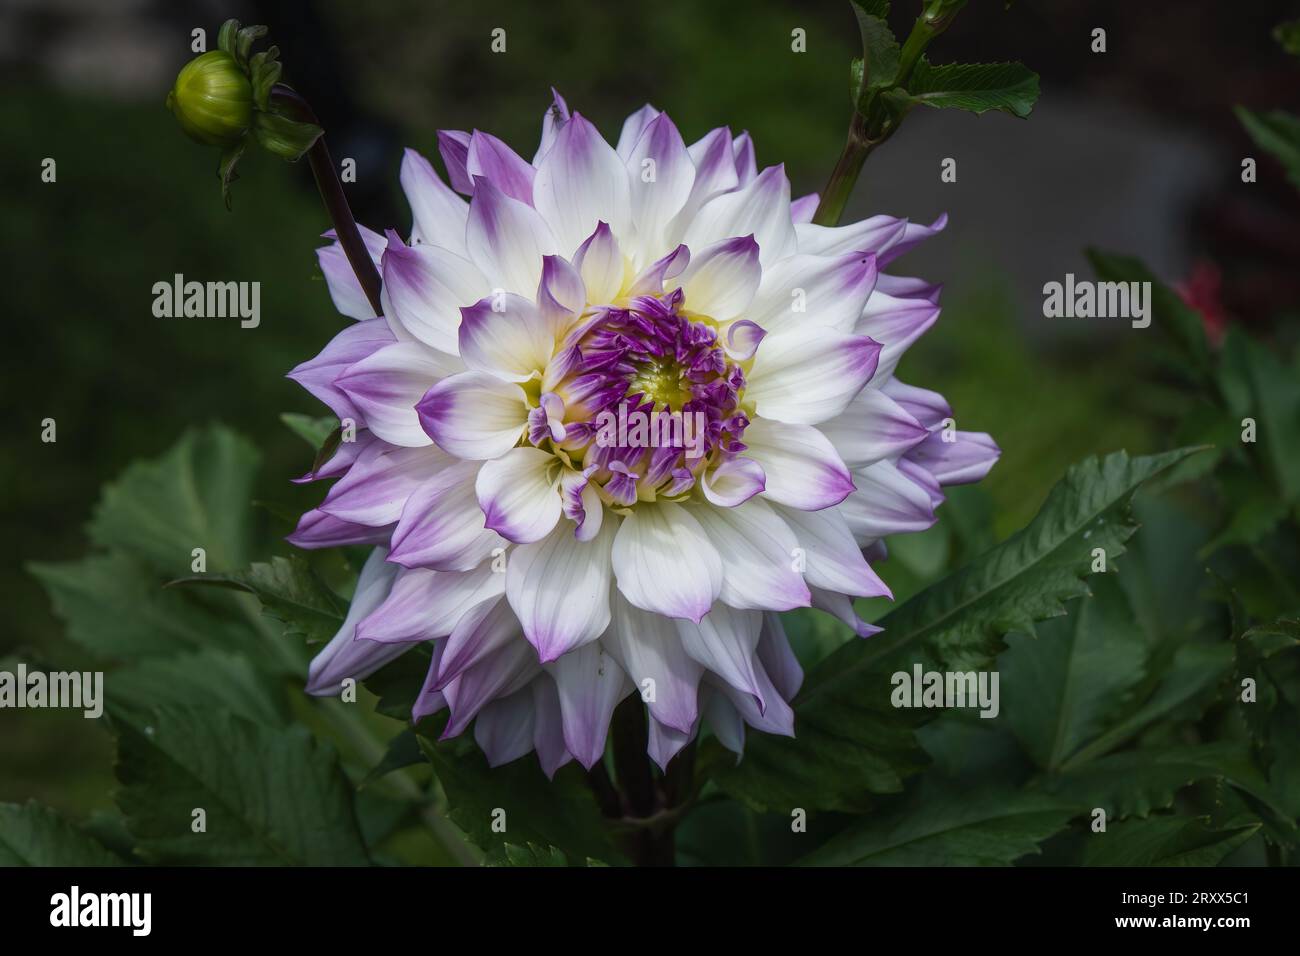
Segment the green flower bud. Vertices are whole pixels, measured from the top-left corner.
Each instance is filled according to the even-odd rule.
[[[208,145],[230,147],[240,142],[252,123],[253,91],[249,78],[232,55],[222,50],[212,50],[197,57],[185,65],[178,75],[174,87],[167,97],[166,104],[190,138]]]

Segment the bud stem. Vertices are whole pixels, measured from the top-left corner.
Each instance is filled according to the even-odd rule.
[[[812,220],[816,225],[833,226],[838,224],[865,162],[870,153],[896,131],[898,123],[886,123],[886,114],[880,99],[871,103],[870,117],[864,117],[855,105],[845,146],[826,186]],[[922,54],[932,41],[947,29],[958,11],[965,5],[965,0],[928,0],[902,46],[896,84],[905,88]]]
[[[318,191],[333,223],[336,235],[376,317],[383,315],[380,300],[381,279],[355,221],[323,135],[309,148],[307,156]],[[271,89],[270,98],[296,119],[320,126],[320,122],[306,100],[294,90],[282,84],[277,84]]]

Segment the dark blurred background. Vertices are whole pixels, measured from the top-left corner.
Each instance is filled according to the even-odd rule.
[[[317,352],[345,322],[332,308],[312,252],[328,224],[307,172],[254,153],[242,163],[231,213],[222,208],[215,176],[217,155],[184,139],[162,102],[199,26],[213,49],[223,19],[269,24],[290,81],[321,116],[335,159],[355,158],[358,180],[347,188],[358,219],[374,227],[410,227],[396,179],[403,145],[436,157],[435,129],[488,129],[531,158],[552,85],[614,140],[624,116],[647,101],[670,112],[689,141],[722,123],[754,134],[760,166],[784,161],[798,194],[820,189],[841,147],[849,115],[848,64],[859,43],[848,0],[816,2],[661,0],[653,4],[566,1],[232,3],[165,0],[4,0],[0,5],[0,178],[6,194],[0,214],[9,343],[0,351],[9,439],[0,446],[4,517],[0,569],[7,618],[0,649],[78,665],[25,562],[74,559],[87,547],[81,530],[101,486],[133,459],[161,453],[187,425],[221,419],[252,438],[265,456],[258,497],[292,511],[320,493],[287,484],[309,464],[310,450],[278,421],[281,411],[322,412],[283,373]],[[985,484],[1002,535],[1022,525],[1067,464],[1092,451],[1168,448],[1173,409],[1152,381],[1151,332],[1041,316],[1042,284],[1089,271],[1082,249],[1090,245],[1141,256],[1165,279],[1191,289],[1212,327],[1238,321],[1272,337],[1300,295],[1300,206],[1278,167],[1244,136],[1230,108],[1298,107],[1300,68],[1269,37],[1274,23],[1300,12],[1291,2],[1081,0],[974,0],[930,51],[933,61],[1021,59],[1042,76],[1042,96],[1031,120],[920,111],[869,161],[846,219],[883,212],[927,222],[947,210],[951,227],[893,270],[946,282],[944,318],[901,365],[902,379],[947,393],[964,428],[993,432],[1005,455]],[[105,802],[111,755],[77,718],[0,714],[0,800],[35,798],[78,812]],[[260,281],[262,325],[245,331],[236,320],[155,319],[151,286],[177,272],[189,279]],[[904,35],[920,0],[895,2],[894,29]],[[1246,155],[1259,159],[1259,182],[1242,184],[1239,166]],[[940,161],[957,159],[957,183],[940,183]],[[58,443],[40,442],[42,419],[57,420]],[[490,52],[491,30],[507,30],[507,52]],[[791,53],[793,28],[807,31],[807,54]],[[1107,30],[1107,53],[1090,52],[1095,27]],[[45,157],[57,161],[56,183],[39,178]],[[287,531],[272,507],[263,520],[272,534]]]

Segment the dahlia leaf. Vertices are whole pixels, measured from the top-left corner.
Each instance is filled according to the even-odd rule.
[[[115,670],[105,688],[113,705],[124,712],[159,706],[191,706],[197,703],[227,711],[253,722],[273,726],[284,725],[288,719],[288,710],[275,678],[256,668],[247,656],[210,648],[202,650],[142,659]]]
[[[125,863],[92,837],[73,826],[52,809],[30,801],[25,804],[0,804],[0,866],[82,867],[121,866]]]
[[[1069,770],[1083,765],[1099,756],[1117,749],[1157,721],[1182,712],[1193,718],[1198,717],[1206,706],[1206,695],[1230,670],[1233,657],[1231,645],[1225,644],[1188,643],[1178,650],[1154,691],[1128,714],[1075,753],[1061,765],[1061,770]]]
[[[1243,107],[1237,107],[1235,111],[1239,120],[1255,143],[1272,155],[1283,165],[1292,184],[1300,189],[1300,117],[1277,109],[1264,114],[1253,112]]]
[[[1012,631],[1033,633],[1034,622],[1064,614],[1063,602],[1088,592],[1082,578],[1091,572],[1099,547],[1109,563],[1124,552],[1124,542],[1137,530],[1128,506],[1138,487],[1200,449],[1185,449],[1132,460],[1123,452],[1073,465],[1028,526],[969,565],[921,592],[880,621],[885,633],[844,645],[809,672],[802,692],[795,698],[796,738],[755,735],[748,740],[743,760],[735,767],[720,766],[715,775],[722,786],[756,806],[789,811],[794,808],[861,811],[870,805],[871,795],[900,791],[903,778],[927,762],[916,743],[914,728],[934,716],[934,710],[893,708],[891,675],[920,665],[925,670],[963,672],[985,668],[1004,647],[1003,636]]]
[[[491,769],[482,754],[476,751],[455,756],[450,748],[422,738],[421,744],[448,798],[450,818],[465,831],[470,840],[488,853],[489,862],[507,862],[506,844],[532,844],[560,848],[571,861],[590,859],[619,863],[625,862],[611,842],[609,831],[576,764],[561,768],[549,782],[534,759],[522,759]]]
[[[249,503],[260,455],[248,441],[223,426],[215,425],[200,430],[190,429],[160,458],[130,464],[117,481],[106,486],[88,529],[92,542],[107,549],[120,549],[138,557],[169,580],[191,573],[194,548],[203,548],[209,570],[233,570],[245,566],[249,559],[252,511]]]
[[[326,585],[301,556],[296,554],[289,557],[275,556],[268,562],[255,562],[247,570],[230,574],[193,576],[180,579],[173,584],[195,584],[231,588],[255,595],[265,614],[283,625],[285,637],[302,637],[309,643],[326,642],[338,632],[346,614],[346,604]]]
[[[1147,666],[1148,646],[1114,574],[1096,576],[1093,596],[1076,601],[1067,616],[1041,622],[1036,637],[1018,633],[1008,636],[1008,650],[999,657],[999,671],[1005,687],[1016,687],[1016,694],[1007,694],[1002,710],[1008,725],[1038,766],[1052,771],[1104,728],[1109,715],[1120,707],[1141,682]]]
[[[903,111],[919,104],[935,108],[956,108],[979,114],[992,110],[1000,110],[1022,118],[1028,118],[1039,95],[1039,79],[1037,74],[1018,62],[983,64],[947,64],[933,67],[923,56],[917,63],[906,89],[891,90],[886,96],[896,111]]]
[[[87,556],[79,561],[56,564],[34,563],[27,567],[49,593],[56,614],[65,622],[67,637],[102,660],[132,660],[145,656],[173,654],[212,646],[252,654],[264,652],[263,642],[241,621],[235,620],[198,600],[196,595],[165,589],[161,578],[124,553],[112,552]]]
[[[1071,803],[1046,794],[1016,791],[1000,786],[986,786],[973,791],[934,776],[923,780],[889,808],[861,819],[801,860],[800,865],[843,866],[957,866],[1008,865],[1025,856],[1038,853],[1038,845],[1064,828],[1076,811]]]
[[[215,708],[161,707],[151,713],[131,712],[109,706],[118,735],[117,777],[122,786],[116,798],[142,857],[157,863],[215,865],[363,865],[369,862],[356,817],[352,789],[331,746],[311,736],[304,728],[264,726]],[[202,809],[203,832],[196,829]]]
[[[1233,328],[1224,339],[1219,381],[1231,408],[1238,436],[1247,416],[1257,424],[1259,459],[1267,466],[1267,474],[1273,487],[1271,497],[1280,498],[1288,504],[1300,503],[1300,374],[1294,361],[1288,363],[1273,350]]]
[[[863,47],[863,58],[853,60],[852,70],[854,81],[854,98],[859,110],[865,113],[869,103],[870,95],[893,84],[897,75],[900,61],[900,47],[886,20],[890,4],[876,0],[853,0],[853,7],[859,23]]]
[[[1045,779],[1038,785],[1045,791],[1070,800],[1085,813],[1096,807],[1105,809],[1108,819],[1113,820],[1131,816],[1146,817],[1153,811],[1171,807],[1177,793],[1191,784],[1205,780],[1222,781],[1247,794],[1282,818],[1288,817],[1286,811],[1280,807],[1267,781],[1251,762],[1240,743],[1225,741],[1195,745],[1142,748],[1106,756],[1066,773]]]
[[[1219,829],[1211,829],[1208,817],[1154,816],[1144,820],[1129,820],[1110,826],[1103,832],[1090,834],[1081,861],[1085,866],[1184,866],[1207,867],[1217,866],[1232,852],[1253,836],[1261,828],[1258,822],[1240,824]]]
[[[569,864],[563,852],[552,846],[543,847],[533,843],[521,845],[505,843],[503,849],[506,865],[517,867],[564,867]]]

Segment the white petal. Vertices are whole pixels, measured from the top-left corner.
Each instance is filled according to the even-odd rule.
[[[776,510],[794,534],[802,553],[803,576],[811,587],[861,596],[891,596],[890,592],[864,558],[843,515],[838,508],[815,511],[803,511],[777,506]]]
[[[392,444],[413,447],[429,445],[430,438],[421,427],[415,407],[430,386],[447,376],[454,375],[461,365],[459,359],[414,342],[400,342],[384,347],[349,367],[335,382],[345,392],[365,418],[367,426],[380,438]]]
[[[547,323],[532,300],[513,294],[490,295],[462,310],[458,338],[460,355],[470,369],[489,373],[506,381],[523,382],[535,377],[539,378],[550,359],[554,346],[554,340]]]
[[[588,542],[577,541],[567,526],[558,526],[544,540],[512,548],[507,569],[507,596],[524,629],[525,635],[543,661],[551,661],[572,650],[598,638],[609,624],[610,549],[617,527],[615,521],[605,521],[599,534]]]
[[[390,303],[389,318],[394,319],[417,340],[446,353],[457,355],[457,329],[461,320],[461,308],[475,303],[490,291],[487,280],[470,261],[446,249],[436,246],[419,244],[408,247],[390,241],[382,262],[384,289]]]
[[[465,233],[469,204],[443,182],[427,159],[415,150],[407,148],[404,153],[399,178],[413,216],[411,242],[441,247],[461,257],[465,256]]]
[[[657,502],[651,507],[638,508],[624,520],[613,546],[612,556],[614,569],[620,591],[634,606],[670,617],[699,621],[709,610],[720,593],[722,582],[722,560],[700,525],[682,506],[668,502]]]
[[[747,309],[757,291],[762,273],[759,263],[759,249],[752,234],[718,242],[692,255],[688,266],[670,286],[680,285],[685,293],[685,307],[719,321],[734,319]]]
[[[643,265],[668,251],[666,233],[668,225],[683,207],[690,194],[695,178],[695,169],[679,131],[666,114],[659,114],[647,126],[625,158],[631,193],[631,213],[635,228],[637,249],[634,250],[638,264]]]
[[[874,375],[881,348],[880,344],[865,336],[847,335],[828,328],[806,328],[766,336],[760,345],[747,383],[746,398],[754,402],[758,416],[796,424],[816,424],[838,415]]]
[[[798,541],[786,522],[762,499],[753,499],[733,509],[694,505],[691,510],[723,558],[723,583],[719,598],[721,602],[735,608],[783,610],[807,606],[810,602],[809,592],[797,567],[798,557]]]
[[[480,179],[476,183],[475,193],[470,205],[467,227],[467,249],[472,260],[494,288],[530,297],[535,293],[543,265],[543,257],[559,251],[555,237],[538,211],[505,195],[488,181]]]
[[[930,432],[911,415],[879,388],[864,388],[850,403],[843,413],[818,426],[834,446],[842,459],[851,468],[859,468],[887,458],[894,458],[923,441]]]
[[[720,195],[703,205],[685,231],[682,241],[694,250],[731,237],[753,235],[760,248],[760,259],[764,267],[794,253],[796,246],[795,232],[790,213],[790,188],[782,165],[766,169],[750,183],[731,192]]]
[[[602,757],[611,718],[615,707],[630,689],[626,676],[614,659],[606,653],[600,642],[591,642],[566,654],[544,666],[553,678],[558,692],[566,748],[588,770]]]
[[[768,697],[757,675],[757,652],[763,615],[758,611],[734,609],[720,603],[698,622],[677,621],[677,629],[687,654],[730,686],[757,699],[761,711],[768,706]]]
[[[763,496],[779,503],[804,510],[817,510],[838,504],[852,492],[854,486],[849,470],[828,438],[812,426],[787,424],[760,418],[750,423],[743,434],[748,456],[759,462],[766,477]]]
[[[557,134],[555,142],[538,169],[533,191],[534,205],[550,226],[559,243],[557,252],[567,257],[572,255],[600,221],[608,222],[616,235],[627,235],[630,219],[630,195],[627,174],[615,151],[604,141],[591,123],[576,112]]]
[[[520,387],[483,372],[469,371],[445,379],[429,389],[418,402],[418,418],[425,431],[443,449],[460,458],[487,459],[498,457],[516,445],[527,423],[528,408],[525,394]]]
[[[660,615],[646,612],[632,606],[616,591],[612,598],[613,614],[611,626],[601,641],[618,661],[646,702],[651,715],[657,720],[683,732],[689,732],[697,719],[698,684],[703,672],[702,667],[686,653],[672,621]]]
[[[794,255],[764,268],[760,288],[745,316],[771,333],[821,326],[845,333],[852,331],[876,285],[878,274],[874,257],[868,254],[852,253],[833,257]]]
[[[478,474],[476,489],[479,503],[484,513],[486,526],[511,541],[525,543],[537,541],[549,534],[559,520],[561,513],[561,499],[558,487],[558,475],[562,464],[552,455],[537,448],[517,446],[500,458],[485,463]]]

